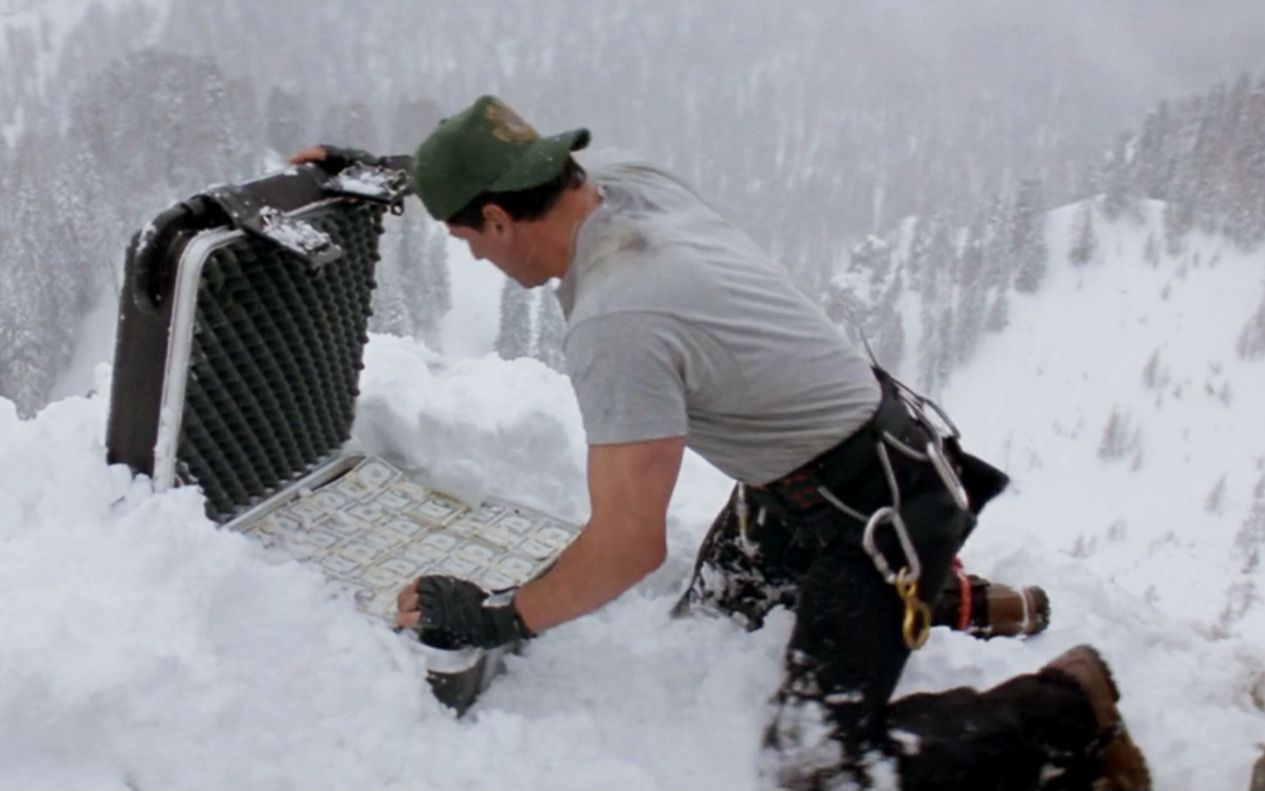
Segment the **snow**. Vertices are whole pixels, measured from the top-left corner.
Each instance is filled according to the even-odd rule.
[[[101,11],[109,13],[125,11],[135,15],[142,7],[155,15],[152,23],[146,28],[137,26],[134,37],[137,42],[151,43],[162,26],[168,7],[166,0],[30,0],[25,3],[18,2],[0,5],[0,59],[6,55],[10,36],[20,32],[29,35],[38,45],[34,61],[30,66],[37,76],[39,89],[47,100],[57,93],[53,89],[68,33],[86,17],[89,9],[95,5]],[[0,132],[11,144],[26,126],[20,117],[16,123],[0,127]]]
[[[446,258],[449,268],[453,307],[441,321],[442,347],[447,355],[456,358],[479,357],[494,350],[500,319],[500,295],[505,279],[499,271],[487,264],[473,259],[465,242],[450,236]]]
[[[968,434],[1011,473],[1023,495],[998,502],[998,519],[1045,538],[1060,552],[1086,555],[1080,559],[1091,570],[1209,633],[1228,625],[1265,640],[1265,610],[1258,606],[1239,625],[1224,622],[1229,586],[1239,581],[1245,557],[1233,541],[1255,501],[1254,490],[1265,481],[1265,450],[1256,439],[1264,435],[1265,365],[1237,358],[1235,342],[1262,300],[1259,255],[1237,253],[1219,240],[1193,235],[1178,256],[1163,254],[1162,204],[1144,205],[1142,218],[1100,227],[1099,260],[1080,270],[1064,263],[1076,207],[1064,208],[1050,215],[1051,260],[1058,262],[1035,298],[1016,294],[1003,342],[988,346],[971,366],[957,374],[947,400],[959,422],[976,427]],[[1100,459],[1104,432],[1113,412],[1121,415],[1134,440],[1120,459]],[[1143,373],[1153,354],[1165,383],[1147,386]],[[1144,259],[1147,236],[1155,236],[1162,255],[1153,265]],[[1220,503],[1209,513],[1209,498],[1221,478],[1225,481]]]
[[[75,346],[70,361],[50,391],[50,400],[57,400],[70,396],[90,392],[94,379],[94,369],[99,363],[111,359],[114,351],[119,305],[119,296],[113,289],[103,292],[88,311],[76,336]]]
[[[730,483],[701,460],[688,455],[670,511],[669,562],[641,585],[595,615],[554,629],[530,644],[464,719],[457,719],[431,699],[423,678],[425,660],[401,637],[357,614],[316,572],[208,522],[193,489],[154,494],[148,482],[104,461],[109,366],[100,366],[92,396],[63,398],[27,421],[0,399],[0,711],[0,789],[88,788],[755,789],[757,749],[792,618],[780,611],[755,635],[721,619],[669,619],[697,546]],[[987,342],[971,366],[955,375],[942,399],[976,453],[1004,464],[1016,479],[1015,489],[990,507],[965,553],[969,568],[1004,581],[1045,585],[1054,605],[1051,630],[1035,639],[983,642],[938,629],[911,661],[898,693],[999,683],[1085,641],[1100,647],[1115,669],[1127,721],[1151,761],[1158,790],[1243,791],[1265,732],[1265,634],[1260,605],[1219,629],[1229,583],[1241,575],[1232,544],[1258,478],[1265,368],[1236,358],[1232,342],[1261,299],[1258,259],[1226,251],[1210,266],[1212,239],[1189,243],[1203,263],[1163,259],[1152,269],[1139,252],[1156,216],[1152,206],[1140,225],[1100,226],[1101,258],[1083,270],[1055,264],[1042,291],[1012,303],[1011,328]],[[439,476],[466,499],[493,492],[579,520],[586,511],[582,426],[566,379],[533,360],[502,361],[489,354],[500,282],[487,265],[452,256],[455,308],[444,324],[446,357],[410,340],[375,335],[368,346],[353,444]],[[1097,457],[1104,426],[1114,407],[1128,412],[1142,449],[1142,465]],[[1171,379],[1163,389],[1146,389],[1141,371],[1157,346]],[[1050,217],[1051,255],[1063,256],[1071,206]],[[1227,482],[1219,514],[1204,510],[1209,490],[1223,474]],[[1233,382],[1228,405],[1202,385]]]

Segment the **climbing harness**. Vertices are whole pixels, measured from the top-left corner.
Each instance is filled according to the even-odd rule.
[[[915,421],[924,427],[931,438],[922,454],[887,432],[883,432],[883,439],[913,459],[931,464],[943,482],[959,508],[963,510],[969,510],[969,499],[965,487],[949,462],[945,450],[945,440],[959,440],[960,432],[944,410],[934,401],[918,393],[887,372],[877,369],[894,385],[898,397]]]
[[[760,507],[757,524],[763,524],[767,493],[776,494],[784,505],[794,511],[807,511],[823,501],[863,525],[862,545],[883,580],[894,587],[904,607],[902,635],[909,650],[916,650],[926,643],[931,623],[930,607],[917,596],[923,566],[902,514],[901,492],[890,455],[894,451],[918,463],[931,465],[959,510],[970,511],[971,499],[949,455],[958,453],[959,429],[938,404],[904,384],[877,364],[869,342],[862,337],[885,395],[871,423],[810,465],[797,469],[772,484],[755,487],[752,493],[744,483],[737,484],[733,505],[740,549],[753,558],[761,549],[752,537],[749,494]],[[877,454],[890,494],[890,504],[867,514],[845,503],[822,482],[821,471],[839,464],[863,469],[850,442],[854,437],[872,439],[873,452]],[[928,440],[920,447],[913,446],[883,426],[891,423],[889,413],[883,410],[899,410],[910,421],[922,428]],[[891,529],[904,559],[895,569],[878,546],[878,536],[883,529]]]
[[[891,461],[889,447],[916,461],[931,465],[960,509],[969,510],[969,500],[965,487],[945,454],[945,441],[959,437],[958,429],[938,405],[905,385],[875,364],[878,379],[890,382],[897,398],[912,419],[924,428],[930,438],[921,452],[885,430],[880,433],[876,449],[891,496],[891,504],[880,508],[867,517],[859,511],[847,505],[822,484],[817,487],[818,493],[834,507],[864,524],[862,545],[885,582],[894,587],[903,604],[902,637],[911,651],[921,648],[927,640],[931,623],[930,608],[917,596],[917,584],[921,577],[921,562],[901,513],[901,492]],[[890,525],[904,556],[904,564],[894,571],[876,542],[879,529]]]

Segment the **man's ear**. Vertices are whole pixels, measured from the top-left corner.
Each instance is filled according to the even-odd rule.
[[[511,227],[512,217],[500,206],[494,203],[489,203],[484,205],[482,211],[485,223],[485,230],[490,230],[497,233],[501,233]]]

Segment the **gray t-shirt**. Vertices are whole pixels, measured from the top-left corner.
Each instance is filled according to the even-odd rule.
[[[791,284],[785,271],[674,176],[632,159],[587,166],[591,180],[603,191],[603,202],[579,228],[574,259],[557,292],[568,324],[564,345],[567,368],[577,395],[589,444],[609,444],[685,435],[689,446],[729,476],[754,485],[775,480],[825,451],[863,424],[874,413],[881,394],[868,363],[817,305]]]

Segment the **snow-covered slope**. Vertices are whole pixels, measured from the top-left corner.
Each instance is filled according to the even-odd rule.
[[[555,629],[533,642],[465,719],[456,720],[430,698],[407,639],[364,621],[310,570],[205,521],[196,491],[157,495],[103,458],[104,397],[58,401],[27,422],[0,400],[0,742],[0,789],[249,788],[754,789],[756,747],[791,620],[783,613],[756,635],[715,619],[671,621],[667,614],[728,481],[691,456],[671,508],[670,562],[637,590],[592,617]],[[1190,241],[1183,257],[1146,262],[1147,221],[1100,228],[1100,260],[1082,269],[1055,264],[1042,291],[1012,304],[1010,329],[988,341],[969,368],[956,374],[942,399],[964,429],[970,449],[1004,464],[1016,476],[1015,490],[990,508],[966,552],[968,566],[1006,581],[1044,584],[1053,594],[1055,623],[1038,639],[984,643],[939,629],[910,665],[900,692],[992,683],[1034,668],[1077,642],[1094,642],[1114,664],[1124,695],[1122,707],[1163,791],[1243,791],[1265,729],[1265,641],[1259,605],[1223,618],[1231,584],[1245,581],[1242,551],[1233,549],[1260,478],[1262,363],[1238,359],[1233,341],[1262,298],[1258,258],[1223,253],[1212,263],[1212,240]],[[566,380],[533,360],[443,359],[410,341],[375,336],[369,345],[356,443],[433,470],[469,497],[488,489],[579,518],[585,513],[582,427]],[[1120,458],[1100,458],[1103,432],[1112,410],[1128,417]],[[1052,257],[1065,250],[1070,208],[1049,218]],[[1158,347],[1157,373],[1149,386],[1143,370]],[[1223,493],[1208,510],[1209,493],[1224,474]],[[96,392],[108,392],[102,367]]]
[[[1094,260],[1080,268],[1067,263],[1067,245],[1079,205],[1049,214],[1047,231],[1052,266],[1038,295],[1013,297],[1007,330],[955,376],[946,400],[971,431],[971,437],[1014,475],[1019,496],[1000,501],[991,521],[1018,529],[1173,616],[1187,620],[1211,637],[1239,633],[1265,648],[1265,570],[1259,564],[1265,538],[1265,360],[1242,358],[1237,343],[1265,300],[1265,269],[1261,252],[1244,254],[1220,239],[1189,235],[1178,251],[1168,250],[1162,228],[1162,203],[1140,205],[1137,217],[1097,225],[1098,243]]]

